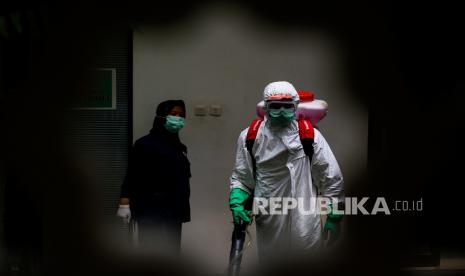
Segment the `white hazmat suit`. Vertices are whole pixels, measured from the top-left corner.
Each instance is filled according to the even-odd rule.
[[[312,212],[304,213],[298,208],[288,210],[287,214],[272,215],[259,213],[255,217],[257,236],[257,243],[260,260],[264,260],[268,257],[280,253],[298,250],[312,251],[321,245],[322,237],[322,227],[319,213],[314,211],[319,207],[316,199],[318,191],[324,196],[343,202],[343,178],[337,162],[328,144],[320,132],[315,128],[312,162],[306,155],[300,140],[297,121],[293,121],[286,127],[276,127],[272,125],[270,120],[266,118],[264,122],[260,125],[252,151],[256,164],[256,174],[254,178],[252,160],[245,143],[248,128],[242,131],[237,142],[237,150],[235,166],[230,181],[230,189],[239,188],[249,193],[254,192],[254,197],[267,199],[274,198],[293,198],[304,203],[303,210]],[[265,100],[271,95],[277,95],[276,91],[290,93],[294,101],[298,101],[297,93],[291,84],[284,82],[277,82],[269,84],[265,90]]]

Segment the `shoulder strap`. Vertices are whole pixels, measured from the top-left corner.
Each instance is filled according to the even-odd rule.
[[[263,121],[262,119],[254,119],[250,125],[248,129],[247,135],[246,138],[246,147],[252,157],[252,148],[254,144],[255,140],[257,136],[258,130],[260,126]]]
[[[314,135],[314,130],[313,126],[309,120],[303,119],[298,119],[299,133],[299,134],[304,151],[311,161],[313,156],[314,150],[313,151]]]
[[[258,130],[260,126],[263,121],[262,119],[254,119],[250,125],[248,129],[246,140],[255,140],[258,132]]]
[[[307,138],[314,139],[314,130],[313,126],[309,120],[303,119],[299,119],[298,122],[300,139],[302,140]]]
[[[256,164],[255,159],[252,153],[252,149],[257,136],[258,131],[260,126],[263,121],[262,119],[254,119],[250,125],[248,129],[247,135],[246,138],[246,146],[252,161],[254,178],[256,174],[255,172],[256,170]]]

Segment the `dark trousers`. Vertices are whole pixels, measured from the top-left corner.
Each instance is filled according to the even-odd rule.
[[[142,216],[144,217],[137,217],[136,221],[138,226],[139,234],[139,247],[144,250],[155,252],[162,255],[179,256],[180,252],[181,243],[182,223],[177,221],[169,220],[161,218],[157,218]]]

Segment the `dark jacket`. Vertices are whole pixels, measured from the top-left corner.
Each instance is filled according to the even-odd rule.
[[[190,193],[189,180],[191,176],[186,146],[180,142],[178,135],[168,132],[163,126],[164,120],[155,118],[154,126],[148,135],[144,136],[136,141],[130,152],[129,159],[128,171],[121,190],[121,197],[128,197],[130,200],[130,206],[132,214],[136,219],[141,216],[148,216],[156,218],[167,219],[182,222],[186,222],[190,221],[190,210],[189,199]]]

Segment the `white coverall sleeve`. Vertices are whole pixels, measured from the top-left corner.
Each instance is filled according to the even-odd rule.
[[[253,170],[252,159],[246,147],[245,141],[248,129],[244,129],[239,136],[237,143],[237,148],[235,164],[230,179],[230,189],[239,188],[251,194],[255,186],[255,182],[253,174]]]
[[[315,129],[314,152],[312,160],[311,169],[312,177],[315,184],[318,188],[322,196],[326,197],[330,197],[332,201],[337,200],[337,202],[344,202],[344,183],[342,174],[336,159],[325,139],[319,131]]]

